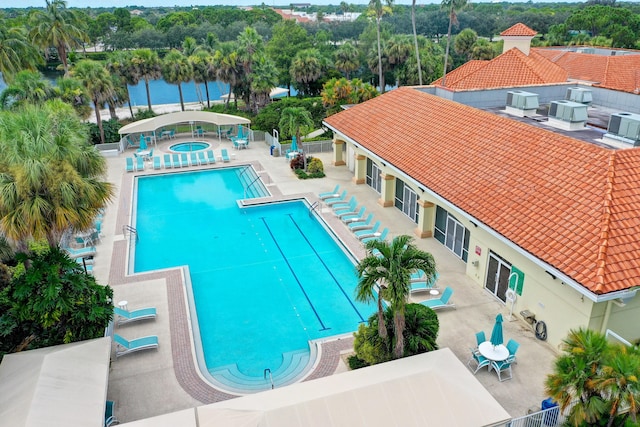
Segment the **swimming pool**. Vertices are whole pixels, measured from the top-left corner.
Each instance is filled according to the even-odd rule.
[[[201,142],[189,141],[190,142],[185,142],[174,144],[169,147],[170,150],[176,152],[189,152],[200,151],[205,150],[210,148],[210,144],[205,142]]]
[[[307,203],[302,201],[265,204],[241,208],[236,201],[243,198],[246,191],[241,178],[249,172],[240,168],[138,177],[135,226],[138,232],[133,272],[139,272],[188,265],[197,320],[194,330],[200,337],[194,337],[195,346],[202,349],[201,370],[213,383],[233,392],[244,393],[271,388],[264,371],[269,370],[277,386],[290,383],[302,377],[314,360],[309,341],[352,332],[375,311],[375,306],[353,302],[353,292],[357,282],[353,260],[314,215],[310,215]]]

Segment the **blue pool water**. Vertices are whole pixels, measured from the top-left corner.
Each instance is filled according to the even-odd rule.
[[[220,369],[231,365],[242,375],[262,379],[266,368],[277,374],[291,352],[310,352],[307,341],[352,332],[375,311],[375,306],[358,303],[352,300],[357,279],[352,261],[302,201],[271,204],[240,208],[236,201],[243,198],[245,190],[239,177],[244,169],[232,168],[219,170],[140,177],[137,182],[137,204],[135,224],[139,238],[135,251],[134,273],[184,265],[189,265],[206,369],[213,375]]]
[[[185,142],[172,145],[168,148],[172,151],[179,152],[186,152],[199,151],[207,149],[210,147],[210,144],[202,142]]]

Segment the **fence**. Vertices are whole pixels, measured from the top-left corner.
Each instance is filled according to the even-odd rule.
[[[559,407],[556,406],[535,412],[522,417],[512,419],[508,426],[511,427],[551,427],[562,426],[565,421],[565,417],[559,412]]]

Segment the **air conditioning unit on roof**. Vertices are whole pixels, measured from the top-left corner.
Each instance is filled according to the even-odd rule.
[[[566,99],[573,102],[581,103],[586,105],[590,105],[592,101],[592,91],[589,89],[577,87],[567,89]]]
[[[522,117],[526,115],[534,115],[539,106],[538,95],[539,94],[515,90],[507,92],[506,112],[515,115]]]
[[[640,115],[626,112],[612,114],[610,118],[607,132],[603,137],[604,140],[611,140],[617,142],[621,142],[635,146],[640,146]]]
[[[551,101],[548,116],[549,120],[548,123],[553,126],[565,130],[582,130],[585,126],[588,118],[587,105],[575,102],[563,100],[558,101]]]

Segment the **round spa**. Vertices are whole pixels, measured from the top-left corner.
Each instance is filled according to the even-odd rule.
[[[192,152],[205,150],[210,148],[210,144],[205,142],[183,142],[181,143],[174,144],[169,147],[169,149],[174,152]]]

